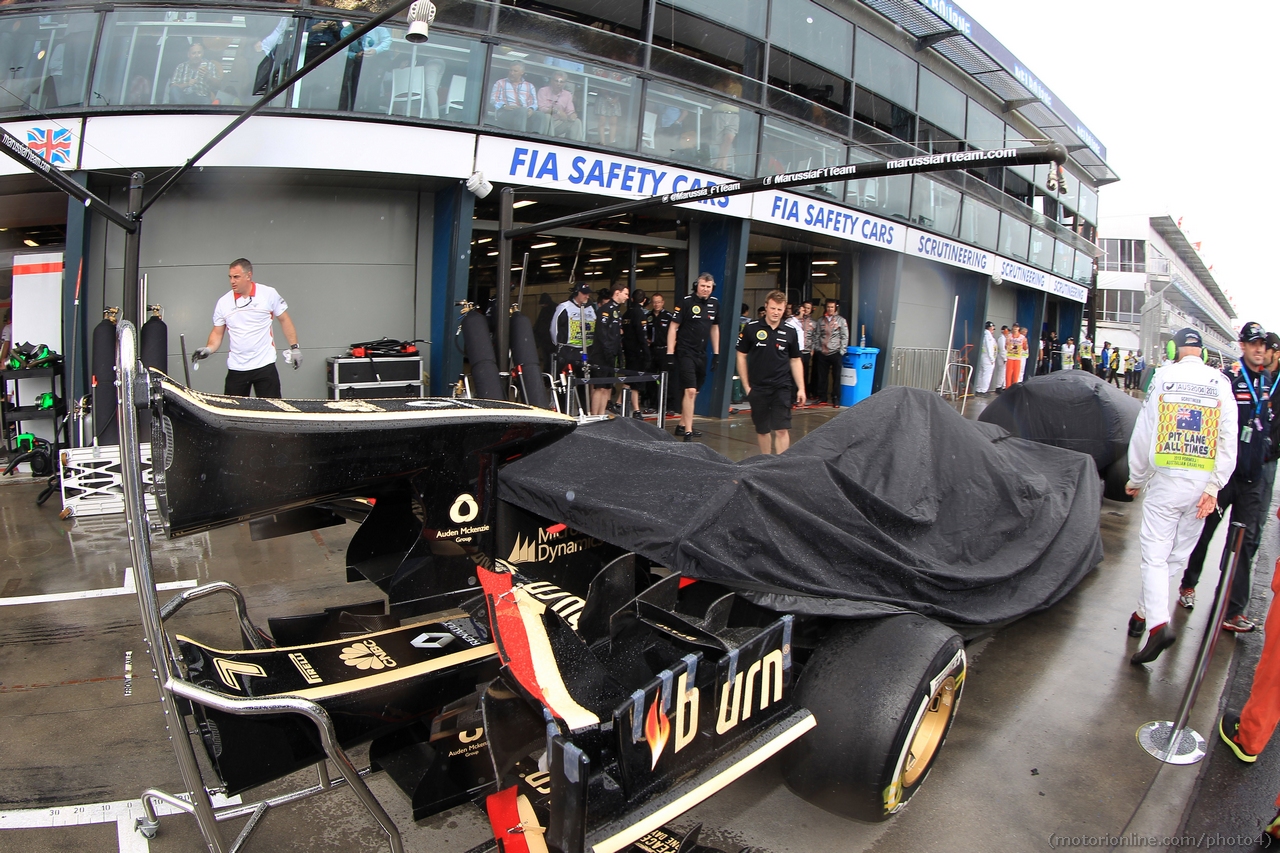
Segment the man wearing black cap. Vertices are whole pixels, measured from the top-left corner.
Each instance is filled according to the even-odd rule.
[[[1228,482],[1236,461],[1237,414],[1230,378],[1203,364],[1201,336],[1195,329],[1185,328],[1175,334],[1178,360],[1159,369],[1130,438],[1128,461],[1131,475],[1125,491],[1132,496],[1145,489],[1140,534],[1142,581],[1138,607],[1129,620],[1128,636],[1139,637],[1151,626],[1145,646],[1130,658],[1133,664],[1151,663],[1176,640],[1170,621],[1170,578],[1183,567],[1204,526],[1204,518],[1213,516],[1219,493]]]
[[[1268,450],[1262,473],[1261,502],[1259,521],[1251,537],[1247,537],[1246,542],[1248,553],[1256,555],[1260,539],[1262,527],[1269,516],[1277,470],[1277,460],[1280,456],[1280,387],[1280,335],[1270,331],[1266,337],[1263,370],[1266,374],[1265,383],[1269,390],[1271,413],[1270,438]]]
[[[985,396],[989,391],[995,364],[996,341],[994,335],[994,322],[987,321],[982,334],[979,368],[978,374],[974,387],[975,393]]]
[[[1273,385],[1268,382],[1263,367],[1267,351],[1266,332],[1260,324],[1249,321],[1242,328],[1238,337],[1243,357],[1238,368],[1227,368],[1223,372],[1231,383],[1237,413],[1238,449],[1234,472],[1219,496],[1218,503],[1223,510],[1231,506],[1231,520],[1245,525],[1245,538],[1222,629],[1236,633],[1252,632],[1257,626],[1243,614],[1251,593],[1251,567],[1263,518],[1263,471],[1268,454],[1273,413],[1270,396]],[[1194,606],[1195,590],[1207,553],[1209,543],[1221,517],[1221,513],[1209,517],[1192,552],[1180,586],[1179,604],[1188,609]]]
[[[596,317],[594,308],[588,304],[592,291],[587,283],[578,283],[572,290],[569,299],[558,305],[551,319],[551,339],[556,356],[556,373],[569,369],[580,376],[583,363],[583,353],[593,340]]]

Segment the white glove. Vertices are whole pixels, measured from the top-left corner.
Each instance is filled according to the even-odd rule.
[[[193,365],[199,361],[209,357],[213,351],[208,347],[200,347],[193,352],[191,356],[191,361]]]
[[[291,348],[284,352],[284,359],[286,363],[290,363],[296,371],[299,368],[303,358],[302,352],[296,345],[292,345]]]

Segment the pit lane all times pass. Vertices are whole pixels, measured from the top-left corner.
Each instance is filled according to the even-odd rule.
[[[1215,465],[1220,410],[1217,405],[1205,405],[1202,397],[1165,394],[1160,397],[1156,430],[1155,463],[1158,467],[1187,470],[1212,471]]]

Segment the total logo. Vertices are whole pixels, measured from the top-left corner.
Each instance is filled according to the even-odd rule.
[[[345,664],[361,670],[378,670],[395,667],[397,663],[371,639],[367,639],[344,648],[340,657]]]

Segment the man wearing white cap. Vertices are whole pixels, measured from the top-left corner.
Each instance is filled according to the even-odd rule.
[[[1141,637],[1149,623],[1152,627],[1144,647],[1130,658],[1133,664],[1151,663],[1176,640],[1170,625],[1170,579],[1183,569],[1198,539],[1206,517],[1216,509],[1218,492],[1227,482],[1235,466],[1237,443],[1237,412],[1229,378],[1202,362],[1202,340],[1196,329],[1184,328],[1173,336],[1179,360],[1161,368],[1154,377],[1150,392],[1133,430],[1128,453],[1130,478],[1125,491],[1132,496],[1146,489],[1140,533],[1142,584],[1138,607],[1129,620],[1129,636]]]

